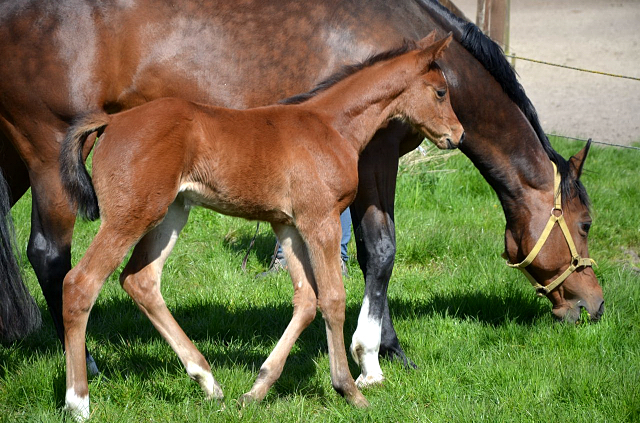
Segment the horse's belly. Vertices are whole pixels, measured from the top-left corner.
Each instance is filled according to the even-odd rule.
[[[286,224],[293,224],[292,216],[276,201],[261,201],[258,198],[240,195],[236,196],[213,191],[211,188],[203,184],[195,182],[186,182],[181,185],[179,190],[180,194],[184,199],[186,204],[190,206],[195,206],[204,207],[226,215],[244,218],[250,220],[256,220],[281,223]]]

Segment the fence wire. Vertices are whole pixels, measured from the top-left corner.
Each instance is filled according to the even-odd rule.
[[[514,54],[505,54],[505,56],[514,60],[522,60],[545,65],[562,68],[574,70],[582,72],[602,75],[617,78],[640,81],[640,78],[636,77],[586,69],[553,63],[545,61],[518,56]],[[618,144],[594,140],[592,140],[593,143],[602,145],[635,150],[640,150],[639,147]],[[587,142],[589,140],[558,134],[546,134],[550,136]],[[515,68],[515,64],[512,60],[512,67]]]
[[[568,69],[575,70],[583,72],[596,74],[618,78],[640,81],[640,78],[636,77],[610,73],[600,71],[592,70],[564,65],[562,65],[544,61],[517,56],[513,54],[505,54],[505,56],[514,59],[527,61],[556,67]]]

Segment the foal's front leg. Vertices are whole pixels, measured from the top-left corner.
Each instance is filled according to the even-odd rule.
[[[329,216],[323,221],[314,221],[304,225],[299,218],[298,226],[305,239],[317,286],[318,298],[318,305],[324,318],[327,335],[332,385],[337,392],[344,396],[349,403],[358,407],[365,407],[370,404],[358,389],[349,370],[343,331],[345,316],[346,295],[341,275],[339,246],[341,234],[339,214]]]
[[[160,282],[162,270],[165,262],[176,242],[179,234],[188,220],[189,210],[178,198],[169,208],[168,212],[161,224],[144,236],[136,246],[129,261],[120,278],[122,286],[144,314],[148,317],[154,326],[176,353],[192,379],[198,382],[208,399],[222,399],[224,395],[220,386],[213,376],[209,365],[204,356],[200,353],[175,320],[168,309],[160,292]]]
[[[267,359],[262,365],[258,376],[251,390],[240,398],[243,405],[250,402],[263,400],[269,389],[280,376],[289,353],[301,333],[315,318],[317,305],[315,281],[312,274],[306,247],[297,230],[293,227],[276,224],[271,224],[283,249],[294,290],[293,301],[294,310],[292,318],[285,331]]]

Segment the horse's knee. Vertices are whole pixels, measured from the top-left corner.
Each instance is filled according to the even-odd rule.
[[[359,259],[359,262],[363,265],[367,280],[388,280],[390,279],[394,264],[396,252],[396,245],[393,239],[382,237],[370,248],[367,248],[365,254],[367,254],[366,260],[363,261]]]
[[[344,289],[340,290],[331,290],[330,292],[322,294],[318,300],[318,305],[325,319],[337,319],[343,322],[345,317],[346,295]]]
[[[27,257],[35,272],[45,296],[51,291],[60,291],[60,282],[71,268],[71,250],[69,245],[61,246],[57,245],[54,241],[48,239],[40,232],[32,233],[27,248]]]
[[[63,304],[62,315],[65,328],[69,328],[84,316],[88,315],[97,295],[95,286],[89,282],[85,273],[74,267],[67,275],[64,279],[63,286]]]

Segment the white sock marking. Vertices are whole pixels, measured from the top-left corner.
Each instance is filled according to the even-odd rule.
[[[79,397],[75,392],[73,388],[71,388],[66,391],[65,400],[65,407],[71,414],[74,419],[79,422],[82,422],[86,420],[90,417],[90,409],[89,396]]]
[[[369,316],[369,311],[370,307],[368,298],[364,297],[363,304],[359,315],[357,328],[353,336],[350,350],[354,359],[361,366],[361,375],[357,378],[356,382],[360,387],[382,382],[384,378],[379,362],[379,357],[378,357],[381,340],[381,322],[377,321]]]

